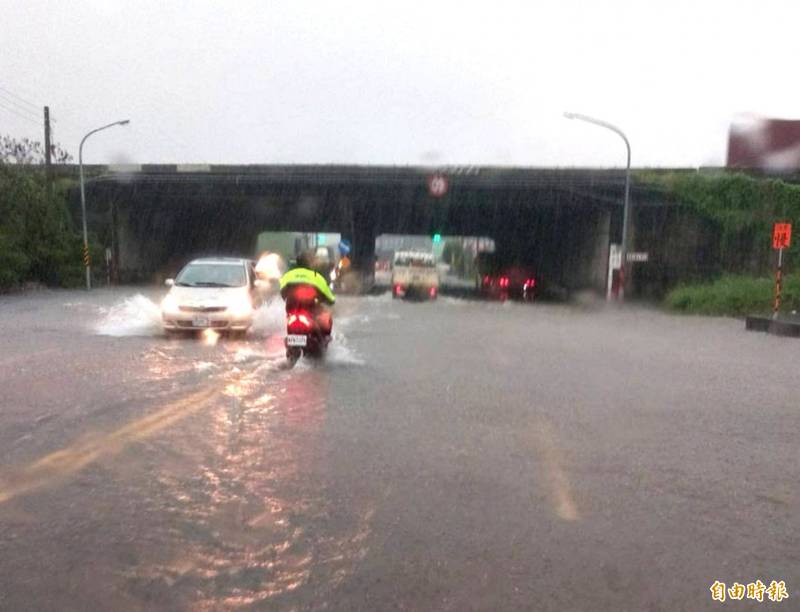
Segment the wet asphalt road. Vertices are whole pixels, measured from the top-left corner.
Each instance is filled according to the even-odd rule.
[[[785,580],[790,597],[778,609],[796,609],[800,591],[800,500],[797,456],[799,341],[745,332],[742,321],[675,317],[641,309],[600,311],[551,305],[493,304],[444,298],[432,304],[399,303],[385,297],[343,298],[337,306],[334,347],[323,364],[282,369],[280,309],[264,310],[256,331],[244,340],[169,340],[158,335],[153,291],[46,292],[0,299],[0,610],[522,610],[712,610],[711,583]],[[726,602],[731,609],[757,606],[754,602]]]

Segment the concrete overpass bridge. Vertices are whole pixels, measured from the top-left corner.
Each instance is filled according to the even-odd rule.
[[[370,270],[376,236],[384,233],[466,235],[493,237],[499,249],[512,251],[536,265],[542,277],[569,289],[594,288],[602,291],[605,284],[609,242],[617,241],[621,231],[624,171],[618,170],[474,167],[301,166],[217,166],[145,165],[129,167],[98,166],[84,167],[88,170],[87,197],[91,225],[100,242],[113,250],[116,271],[122,281],[147,280],[172,271],[191,257],[206,253],[253,254],[258,234],[263,231],[339,232],[352,239],[355,265]],[[636,212],[632,223],[634,247],[640,233],[654,233],[660,211],[669,208],[663,195],[656,189],[634,182],[631,196]],[[448,192],[440,198],[430,195],[427,179],[436,172],[447,178]],[[76,189],[71,195],[73,210],[79,203]],[[68,166],[62,172],[75,172]]]

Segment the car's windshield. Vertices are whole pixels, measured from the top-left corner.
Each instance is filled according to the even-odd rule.
[[[243,265],[239,263],[224,264],[208,263],[193,263],[186,266],[175,280],[176,285],[191,287],[240,287],[246,285],[246,273]]]

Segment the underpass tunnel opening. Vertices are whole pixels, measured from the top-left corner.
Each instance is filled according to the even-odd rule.
[[[498,183],[481,186],[453,179],[450,190],[442,197],[432,197],[423,180],[351,182],[337,178],[326,184],[285,183],[280,180],[235,175],[227,177],[206,176],[189,181],[179,177],[140,177],[126,182],[115,179],[93,183],[87,198],[92,204],[91,228],[110,227],[104,239],[112,244],[121,282],[157,280],[173,274],[191,258],[204,255],[231,255],[255,258],[266,249],[264,233],[293,233],[315,238],[324,235],[329,247],[348,240],[353,268],[369,276],[374,274],[376,257],[380,259],[379,237],[389,235],[441,237],[441,249],[450,239],[491,242],[499,257],[531,266],[543,282],[566,291],[589,288],[604,291],[609,239],[618,230],[621,211],[615,185],[596,188],[590,184],[546,183],[523,187]],[[477,254],[482,246],[470,247]]]
[[[515,266],[534,274],[540,291],[563,299],[576,291],[588,289],[602,294],[606,281],[609,237],[613,235],[616,199],[599,189],[582,190],[567,184],[556,187],[549,186],[525,189],[498,188],[490,190],[471,190],[463,194],[454,189],[448,196],[433,204],[437,208],[431,211],[432,227],[459,234],[484,235],[494,240],[496,265],[503,267]]]
[[[407,254],[420,253],[432,255],[437,271],[440,285],[444,288],[474,288],[477,271],[476,265],[481,253],[493,253],[495,248],[494,240],[488,236],[443,235],[436,233],[431,235],[415,234],[387,234],[378,235],[375,240],[375,285],[380,286],[391,286],[392,269],[395,260]]]

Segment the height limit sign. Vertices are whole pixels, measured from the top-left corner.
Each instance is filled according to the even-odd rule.
[[[447,192],[449,187],[447,177],[439,173],[428,176],[427,184],[430,195],[437,198],[443,197]]]

